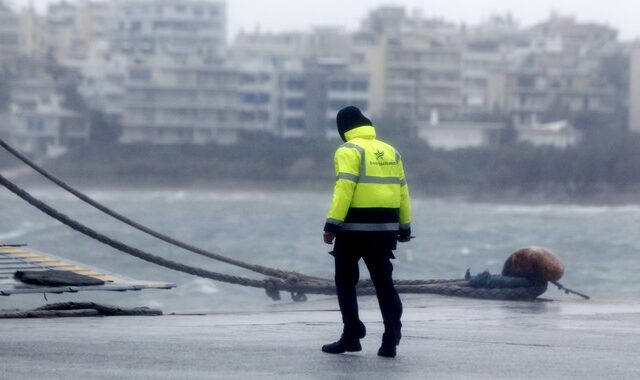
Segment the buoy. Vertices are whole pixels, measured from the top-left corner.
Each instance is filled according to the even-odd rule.
[[[562,276],[564,272],[564,265],[558,256],[557,256],[549,250],[539,247],[526,247],[517,250],[510,255],[503,267],[502,275],[506,276],[525,277],[537,281],[558,281]]]

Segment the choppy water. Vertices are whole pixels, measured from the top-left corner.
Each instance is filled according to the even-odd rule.
[[[548,247],[560,255],[566,266],[564,284],[598,298],[640,300],[640,240],[638,234],[640,223],[640,206],[573,206],[567,205],[523,206],[477,204],[414,199],[414,234],[418,238],[396,251],[395,278],[409,279],[460,278],[468,267],[473,273],[487,269],[498,273],[505,259],[514,250],[525,245],[538,245]],[[321,231],[330,194],[240,191],[231,194],[227,191],[115,190],[89,192],[92,197],[142,223],[198,246],[243,260],[331,278],[333,267],[332,258],[327,253],[330,247],[321,242]],[[27,243],[34,248],[138,279],[176,282],[179,288],[173,290],[118,293],[87,293],[75,295],[48,295],[50,302],[68,300],[90,300],[127,305],[160,307],[165,311],[221,311],[263,308],[273,303],[261,290],[232,286],[175,272],[140,261],[80,235],[37,211],[8,192],[2,191],[0,195],[0,243]],[[217,271],[245,275],[245,271],[179,250],[125,226],[57,190],[41,189],[33,193],[71,216],[108,235],[150,252]],[[0,297],[0,308],[37,306],[44,302],[42,295]],[[547,294],[552,296],[556,291],[551,289]]]

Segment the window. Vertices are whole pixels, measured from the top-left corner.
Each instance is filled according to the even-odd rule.
[[[304,81],[299,79],[291,79],[287,81],[287,88],[290,90],[304,90]]]
[[[290,118],[286,120],[286,124],[287,128],[294,129],[304,129],[305,125],[304,119],[298,118]]]
[[[286,102],[286,107],[290,109],[296,110],[300,110],[304,109],[305,105],[305,100],[301,98],[297,98],[295,99],[287,99]]]
[[[40,132],[44,131],[44,127],[45,125],[43,120],[41,119],[28,119],[27,122],[27,130],[30,132]]]
[[[348,83],[345,81],[341,81],[337,80],[335,81],[331,81],[329,85],[330,90],[337,91],[346,91],[348,88]]]
[[[141,22],[139,21],[133,21],[130,26],[130,31],[135,32],[139,32],[141,29]]]
[[[142,81],[147,82],[151,80],[151,73],[149,69],[138,68],[134,68],[130,70],[129,75],[130,79],[136,81]]]
[[[269,102],[270,98],[269,94],[261,93],[246,93],[242,95],[242,98],[243,102],[250,104],[265,104]]]
[[[363,81],[355,81],[357,82],[352,82],[351,87],[351,88],[353,91],[364,92],[368,91],[368,83]]]

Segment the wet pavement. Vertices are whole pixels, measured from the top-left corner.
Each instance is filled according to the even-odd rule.
[[[296,304],[279,304],[259,312],[200,315],[168,315],[160,317],[128,317],[0,320],[0,378],[97,379],[129,378],[152,379],[249,379],[260,378],[297,379],[301,378],[334,379],[567,379],[636,379],[640,378],[640,304],[608,301],[580,301],[569,298],[551,302],[482,301],[434,296],[411,295],[403,297],[405,305],[403,338],[395,360],[375,356],[383,333],[375,298],[361,297],[362,318],[367,325],[368,335],[362,342],[363,352],[343,355],[331,355],[320,352],[321,345],[337,339],[341,328],[334,298]]]

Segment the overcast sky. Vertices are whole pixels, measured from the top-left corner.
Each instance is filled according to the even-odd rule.
[[[232,38],[240,29],[253,30],[258,26],[264,31],[307,30],[314,26],[328,25],[341,26],[351,29],[356,28],[369,10],[384,4],[394,4],[403,5],[410,9],[420,9],[426,17],[442,17],[450,21],[474,24],[486,19],[490,14],[510,12],[521,24],[526,26],[547,18],[553,10],[561,14],[572,14],[582,21],[595,21],[607,24],[619,30],[621,38],[625,40],[640,38],[640,0],[228,0],[229,33]],[[32,0],[40,9],[44,8],[47,3],[56,0]],[[27,4],[30,0],[13,0],[13,4]]]

